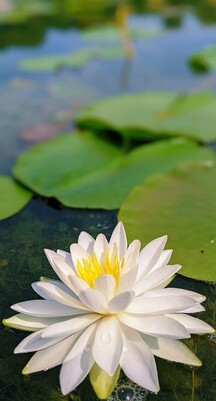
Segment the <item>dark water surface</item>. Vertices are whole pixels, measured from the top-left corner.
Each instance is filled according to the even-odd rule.
[[[81,29],[94,24],[102,24],[114,20],[116,1],[43,1],[43,12],[24,12],[22,17],[12,14],[13,18],[8,21],[5,12],[0,12],[0,174],[10,174],[16,157],[23,151],[32,145],[35,139],[31,135],[31,128],[51,124],[62,124],[64,130],[72,129],[74,116],[85,105],[105,96],[128,92],[167,90],[179,92],[189,92],[203,90],[216,90],[216,74],[212,72],[202,75],[191,70],[188,64],[188,56],[206,46],[216,42],[216,4],[213,0],[192,2],[138,1],[131,2],[134,8],[130,18],[131,25],[163,29],[162,35],[149,40],[140,40],[135,42],[136,57],[131,62],[120,59],[106,60],[92,60],[79,70],[67,69],[50,73],[35,73],[22,71],[18,63],[25,58],[70,52],[90,46],[81,36]],[[36,297],[31,288],[31,283],[43,276],[51,277],[53,273],[43,253],[44,248],[68,250],[71,243],[77,240],[79,232],[84,230],[95,236],[101,231],[109,237],[117,221],[117,211],[103,211],[70,209],[62,207],[56,202],[35,197],[20,213],[0,223],[1,240],[0,245],[0,299],[1,317],[8,317],[14,314],[10,309],[11,304]],[[216,397],[215,379],[216,371],[215,353],[216,341],[214,336],[194,336],[189,345],[204,363],[200,369],[194,369],[157,359],[161,389],[158,395],[148,393],[122,377],[110,400],[187,401],[214,401]],[[1,345],[0,364],[0,401],[43,401],[77,400],[88,401],[95,398],[86,380],[74,394],[63,397],[60,392],[58,378],[59,368],[25,377],[20,374],[30,355],[13,355],[13,349],[27,334],[1,326],[0,336]],[[215,320],[215,287],[207,283],[198,282],[178,276],[174,285],[207,294],[206,312],[199,316],[214,326]],[[35,6],[36,2],[17,1],[20,11],[26,2]],[[0,0],[0,10],[13,3]],[[30,132],[27,141],[23,132]]]

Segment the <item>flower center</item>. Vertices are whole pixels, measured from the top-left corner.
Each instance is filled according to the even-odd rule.
[[[104,274],[108,274],[112,275],[115,279],[118,284],[119,274],[120,276],[120,271],[123,265],[123,260],[120,264],[117,253],[111,260],[109,254],[106,252],[104,259],[100,264],[96,255],[88,255],[88,259],[83,259],[77,262],[77,275],[86,282],[93,288],[95,281],[100,275]]]

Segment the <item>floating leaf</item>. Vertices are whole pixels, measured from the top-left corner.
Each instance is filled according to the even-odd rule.
[[[93,29],[88,29],[82,32],[81,35],[83,39],[94,41],[103,42],[116,42],[120,41],[120,37],[121,33],[120,29],[114,26],[110,26],[108,27],[101,27]],[[133,27],[129,26],[128,31],[129,29],[131,39],[137,40],[138,39],[150,39],[161,35],[162,31],[162,30],[157,29],[153,28]]]
[[[32,196],[31,192],[22,187],[18,184],[11,178],[7,176],[0,176],[0,220],[6,219],[16,213],[21,209],[28,203]]]
[[[143,245],[147,243],[154,238],[167,234],[169,238],[168,243],[168,247],[174,249],[172,263],[180,263],[183,267],[179,273],[185,276],[201,280],[212,281],[216,281],[216,210],[215,205],[216,183],[216,162],[207,162],[185,163],[175,169],[169,175],[158,174],[151,177],[142,185],[135,188],[128,197],[122,207],[119,214],[119,219],[124,222],[128,235],[130,241],[135,238],[139,238]]]
[[[124,56],[123,48],[122,50],[121,47],[116,47],[112,48],[91,48],[79,50],[73,53],[68,54],[50,55],[52,56],[25,59],[20,62],[20,68],[31,71],[48,71],[57,70],[68,67],[76,68],[80,68],[86,65],[90,61],[95,59],[99,59],[120,58]]]
[[[35,146],[20,157],[15,166],[14,173],[19,180],[36,192],[44,196],[53,196],[65,205],[70,207],[115,209],[120,207],[125,198],[132,189],[150,175],[159,171],[168,171],[182,160],[191,160],[215,158],[214,153],[207,149],[199,147],[195,142],[182,139],[171,140],[142,146],[125,155],[119,150],[110,144],[103,141],[90,134],[73,135],[69,134],[54,139],[46,143]]]
[[[87,133],[80,135],[70,133],[59,136],[43,144],[37,144],[28,151],[19,157],[15,165],[14,172],[17,178],[35,191],[44,196],[55,197],[59,198],[59,194],[66,189],[75,186],[81,180],[108,165],[113,160],[121,154],[121,151],[113,145],[97,139],[96,137]],[[96,199],[99,194],[95,194]]]
[[[127,138],[136,138],[146,140],[170,136],[183,136],[190,137],[203,142],[207,142],[216,140],[216,132],[215,128],[216,122],[216,96],[212,93],[199,93],[180,95],[167,92],[151,93],[143,93],[122,95],[105,99],[95,103],[85,109],[78,115],[76,120],[78,125],[85,128],[104,129],[109,129],[117,132]]]
[[[201,51],[191,56],[189,60],[191,67],[198,71],[203,72],[210,70],[216,70],[216,45],[212,45],[205,48]]]

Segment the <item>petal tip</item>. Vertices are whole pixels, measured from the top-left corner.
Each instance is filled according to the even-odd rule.
[[[51,252],[51,250],[47,248],[44,248],[44,252],[46,256],[50,253],[48,252]]]
[[[4,319],[3,318],[2,323],[5,327],[10,327],[7,321],[9,319]]]
[[[11,309],[16,311],[19,310],[19,304],[17,303],[10,306]]]
[[[23,368],[22,373],[24,375],[25,375],[29,374],[27,365]]]

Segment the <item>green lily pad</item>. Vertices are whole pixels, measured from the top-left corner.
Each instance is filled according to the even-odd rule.
[[[119,156],[122,152],[113,145],[98,139],[95,136],[88,133],[78,134],[69,133],[56,137],[45,143],[36,145],[19,157],[16,162],[14,169],[14,174],[20,181],[33,190],[43,196],[54,197],[61,200],[61,191],[74,186],[83,179],[108,165]],[[71,206],[73,206],[73,200],[71,199]],[[99,195],[95,194],[96,199]]]
[[[210,70],[216,70],[216,45],[212,45],[205,48],[199,52],[191,56],[189,60],[189,65],[190,63],[191,67],[197,71],[204,72]]]
[[[70,207],[114,209],[119,208],[130,191],[152,174],[159,171],[168,171],[181,161],[186,160],[215,159],[215,155],[211,150],[200,147],[197,143],[189,140],[179,139],[165,141],[148,145],[144,145],[123,156],[122,151],[90,134],[67,134],[54,139],[46,143],[35,146],[24,154],[17,160],[14,170],[15,176],[24,184],[43,196],[55,197],[63,204]]]
[[[162,92],[148,93],[144,93],[128,94],[107,98],[93,104],[85,109],[77,116],[76,121],[79,126],[85,128],[92,128],[98,130],[108,129],[117,132],[126,138],[132,138],[145,140],[159,139],[164,137],[177,136],[182,136],[189,137],[204,142],[208,142],[216,140],[216,132],[215,128],[216,124],[216,98],[215,94],[211,93],[176,94],[168,92]]]
[[[29,201],[31,199],[32,193],[15,182],[11,177],[7,176],[0,176],[0,220],[6,219],[21,210]]]
[[[82,38],[88,40],[100,42],[116,42],[120,41],[120,38],[121,30],[114,26],[109,26],[107,27],[101,27],[92,29],[88,29],[82,32],[81,33]],[[149,39],[160,36],[162,32],[162,30],[150,28],[134,27],[130,27],[129,25],[129,31],[131,39],[135,40],[142,39]]]
[[[19,65],[21,69],[31,71],[48,71],[57,70],[68,67],[75,68],[80,68],[86,65],[90,61],[96,59],[105,59],[120,58],[124,56],[123,48],[119,47],[115,47],[113,48],[91,48],[79,50],[73,53],[67,54],[62,54],[43,57],[24,59],[21,61]]]
[[[206,162],[183,163],[168,175],[158,174],[151,177],[143,184],[134,189],[123,204],[118,217],[125,225],[128,236],[130,241],[138,237],[144,245],[155,238],[168,233],[168,247],[174,250],[171,263],[178,263],[183,266],[179,273],[187,277],[202,280],[216,282],[216,210],[215,205],[216,183],[216,163],[211,161]]]

